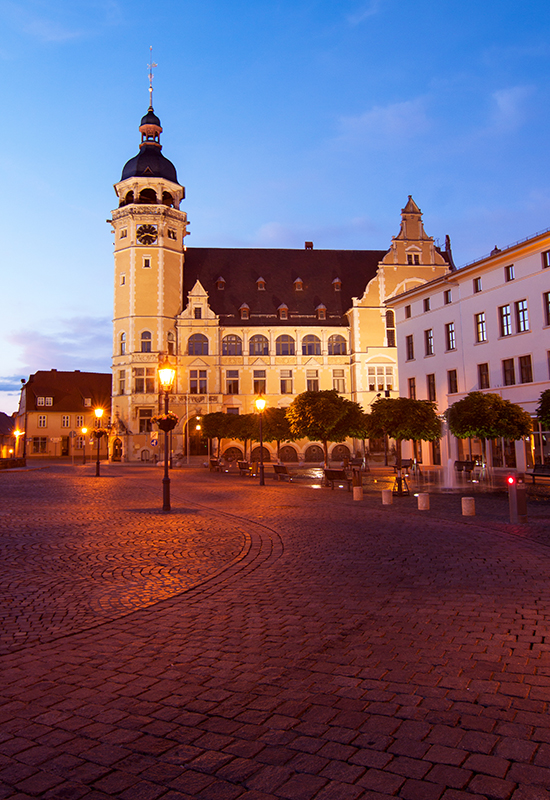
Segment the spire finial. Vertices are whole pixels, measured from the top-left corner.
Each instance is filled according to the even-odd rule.
[[[148,64],[149,74],[149,108],[152,109],[153,107],[152,96],[153,98],[153,68],[159,66],[153,61],[152,54],[152,46],[150,46],[150,63]]]

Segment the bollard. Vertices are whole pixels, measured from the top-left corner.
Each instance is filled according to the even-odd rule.
[[[462,502],[462,516],[475,516],[475,497],[462,497],[461,504]]]
[[[418,510],[429,510],[430,508],[429,493],[419,493],[417,497],[418,503]]]
[[[382,490],[382,504],[385,505],[391,505],[393,502],[393,494],[391,489],[384,489],[386,490]]]
[[[361,501],[363,498],[363,487],[361,486],[354,486],[352,487],[353,493],[353,500],[356,501]]]

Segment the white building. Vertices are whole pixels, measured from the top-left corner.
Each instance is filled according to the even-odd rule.
[[[534,418],[541,393],[550,387],[550,232],[546,231],[501,250],[495,248],[490,255],[409,290],[385,302],[396,314],[399,386],[400,395],[435,401],[440,414],[471,391],[493,392],[523,407]],[[487,450],[488,466],[524,469],[550,460],[549,435],[542,432],[534,419],[534,434],[520,442],[495,441]],[[422,445],[423,464],[446,464],[448,459],[468,459],[470,452],[477,457],[482,453],[480,441],[456,440],[446,431],[440,443]]]

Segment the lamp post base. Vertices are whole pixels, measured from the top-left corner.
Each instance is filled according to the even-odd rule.
[[[170,478],[165,477],[163,480],[163,511],[167,512],[171,511],[170,494]]]

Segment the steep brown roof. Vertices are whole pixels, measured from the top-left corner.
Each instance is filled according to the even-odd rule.
[[[322,250],[198,248],[189,247],[185,252],[183,301],[187,304],[187,295],[198,279],[209,295],[210,308],[220,317],[221,324],[238,324],[240,320],[239,308],[246,303],[250,309],[250,317],[246,325],[273,325],[290,326],[298,324],[326,326],[326,324],[347,326],[348,322],[344,314],[352,305],[352,297],[361,297],[368,283],[376,274],[378,265],[387,250]],[[277,310],[283,303],[288,307],[288,320],[278,320]],[[326,320],[318,320],[316,310],[322,303],[327,309]],[[341,291],[335,291],[333,281],[338,277],[341,281]],[[265,290],[258,290],[258,278],[265,279]],[[220,277],[225,280],[224,289],[218,289],[216,283]],[[303,282],[301,291],[296,290],[294,283],[299,278]]]
[[[53,369],[49,371],[39,371],[30,376],[26,384],[27,409],[32,410],[38,408],[45,410],[44,406],[37,407],[36,397],[53,397],[53,405],[46,407],[48,411],[61,412],[84,412],[96,407],[110,408],[111,386],[111,374],[74,371],[70,372],[64,372]],[[83,405],[85,398],[91,398],[91,407]]]

